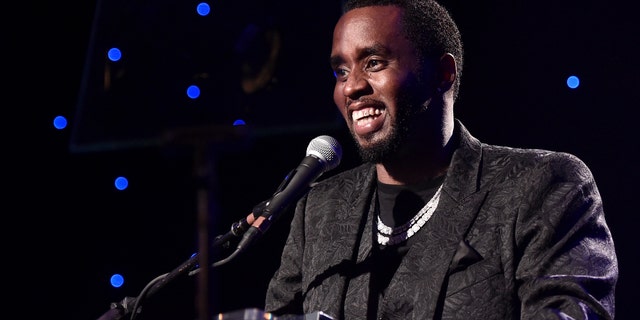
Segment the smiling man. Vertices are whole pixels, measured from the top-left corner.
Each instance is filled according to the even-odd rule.
[[[614,244],[605,219],[601,198],[590,169],[577,157],[567,153],[489,145],[476,139],[453,114],[464,62],[462,43],[457,26],[443,7],[432,0],[354,0],[345,2],[344,12],[335,26],[330,60],[336,79],[333,97],[356,143],[363,163],[359,166],[319,182],[297,205],[279,267],[270,282],[264,308],[275,315],[300,315],[320,310],[335,319],[614,319],[614,293],[618,272]]]

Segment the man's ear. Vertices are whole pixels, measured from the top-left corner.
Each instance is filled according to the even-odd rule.
[[[439,63],[438,68],[437,90],[440,92],[446,92],[451,88],[455,81],[457,76],[456,67],[456,63],[455,59],[452,54],[446,53],[441,56]]]

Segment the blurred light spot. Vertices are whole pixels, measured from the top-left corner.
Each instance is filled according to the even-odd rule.
[[[61,129],[59,130],[66,128],[67,124],[67,120],[66,119],[64,116],[56,116],[53,121],[53,124],[56,129]]]
[[[118,288],[122,286],[124,282],[124,279],[122,275],[118,274],[115,274],[111,276],[110,281],[111,285],[114,287]]]
[[[235,126],[245,125],[246,124],[244,120],[240,119],[236,120],[233,123],[234,127]]]
[[[123,190],[127,188],[128,186],[128,180],[124,177],[117,177],[114,184],[117,189],[119,190]]]
[[[116,62],[114,61],[118,61],[121,59],[122,55],[121,51],[117,48],[111,48],[108,52],[108,54],[107,55],[110,60]]]
[[[210,12],[210,7],[208,3],[204,2],[197,4],[197,13],[202,16],[205,16],[209,14]]]
[[[578,77],[576,76],[571,76],[567,78],[567,86],[572,89],[574,89],[578,87],[580,83],[580,81]]]
[[[200,94],[200,90],[198,86],[194,85],[192,85],[187,88],[187,96],[192,99],[194,99],[198,98]]]
[[[191,258],[195,258],[197,256],[197,252],[195,253],[194,253],[189,257]],[[195,263],[197,264],[193,267],[195,268],[199,268],[199,263]]]

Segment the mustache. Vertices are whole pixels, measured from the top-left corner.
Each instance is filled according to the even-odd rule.
[[[354,103],[365,106],[378,108],[382,109],[387,107],[385,103],[381,101],[374,99],[364,97],[366,98],[361,98],[353,100],[348,100],[345,106],[347,109]]]

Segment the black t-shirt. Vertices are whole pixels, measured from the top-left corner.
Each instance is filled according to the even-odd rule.
[[[384,224],[390,227],[395,227],[400,226],[406,223],[417,214],[434,195],[439,187],[443,182],[444,176],[418,184],[414,185],[391,185],[378,182],[377,189],[377,212]],[[379,296],[379,300],[384,297],[384,293],[390,281],[407,251],[416,238],[415,236],[411,237],[405,241],[394,245],[379,245],[375,240],[377,235],[376,222],[378,217],[374,217],[374,244],[373,255],[374,255],[371,278],[372,289],[373,291],[371,297]]]

